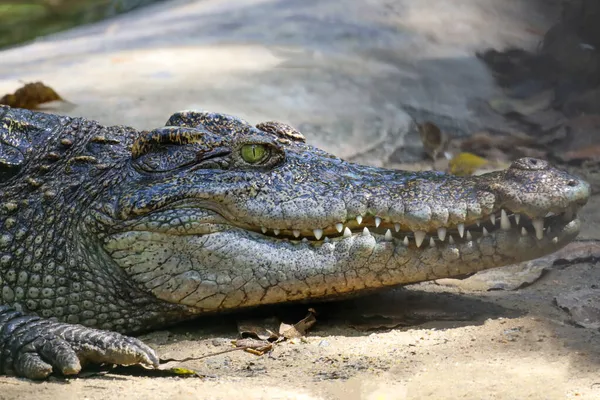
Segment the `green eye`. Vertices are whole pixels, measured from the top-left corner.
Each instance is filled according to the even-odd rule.
[[[244,161],[249,163],[254,164],[258,163],[262,161],[268,156],[269,152],[265,145],[257,144],[250,144],[244,145],[241,149],[241,155]]]

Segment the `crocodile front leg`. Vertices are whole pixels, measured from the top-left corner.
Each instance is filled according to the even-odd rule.
[[[140,364],[153,367],[158,366],[158,358],[154,350],[139,340],[113,332],[89,328],[79,325],[55,322],[35,316],[29,316],[5,306],[0,306],[0,373],[25,377],[32,379],[44,379],[55,370],[67,376],[79,373],[83,365],[91,363],[99,364],[104,363],[123,365]]]

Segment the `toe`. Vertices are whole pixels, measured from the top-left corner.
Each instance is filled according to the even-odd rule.
[[[158,358],[152,349],[138,340],[112,332],[100,331],[96,331],[94,335],[89,337],[87,341],[78,343],[75,350],[81,361],[96,363],[108,363],[122,365],[126,365],[143,364],[153,366],[158,366]]]
[[[70,344],[61,338],[54,338],[47,341],[39,347],[39,352],[43,358],[52,364],[56,368],[60,370],[65,375],[71,375],[78,374],[81,369],[81,364],[77,355],[70,345]]]
[[[37,353],[28,352],[22,353],[17,356],[14,363],[15,372],[19,375],[31,379],[45,379],[51,374],[53,369],[51,365],[42,360],[42,358]]]
[[[156,351],[146,344],[140,340],[132,337],[126,337],[127,341],[133,346],[137,349],[137,353],[139,357],[139,362],[145,365],[150,366],[156,368],[159,364],[159,359]]]

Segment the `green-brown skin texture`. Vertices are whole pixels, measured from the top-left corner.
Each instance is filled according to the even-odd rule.
[[[341,296],[385,287],[465,274],[535,258],[555,251],[576,237],[580,228],[576,213],[590,195],[590,185],[541,161],[527,158],[515,161],[508,170],[471,177],[457,177],[435,172],[407,172],[351,164],[304,143],[302,135],[285,124],[265,123],[254,126],[231,116],[188,111],[173,115],[165,127],[147,133],[124,127],[104,127],[93,121],[0,107],[0,372],[42,379],[54,371],[75,375],[88,362],[157,365],[155,351],[125,334],[161,327],[202,314],[284,302]],[[531,222],[537,221],[539,239]]]

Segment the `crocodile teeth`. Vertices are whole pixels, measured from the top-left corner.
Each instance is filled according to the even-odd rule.
[[[292,232],[294,236],[294,237],[298,238],[300,235],[300,231],[298,230],[293,230]]]
[[[352,234],[350,229],[347,227],[346,226],[343,233],[343,237],[346,238],[347,238],[351,237]]]
[[[267,231],[267,228],[263,226],[262,228],[261,226],[261,230],[264,235]]]
[[[465,235],[464,234],[465,227],[463,223],[459,223],[457,227],[459,235],[461,238]]]
[[[325,243],[329,243],[330,241],[331,240],[327,237],[325,237],[324,240]]]
[[[303,244],[304,243],[308,242],[308,240],[305,236],[302,240]]]
[[[444,241],[446,236],[447,231],[446,228],[442,227],[439,227],[437,231],[439,239],[442,241]]]
[[[496,218],[495,214],[491,214],[490,217],[490,221],[493,223],[491,224],[495,224],[496,220]]]
[[[515,221],[517,225],[519,224],[521,216],[519,215],[521,214],[514,214]]]
[[[431,236],[430,239],[429,243],[430,247],[435,247],[435,242],[433,238],[433,236]]]
[[[476,220],[476,224],[478,228],[479,226],[480,228],[481,222],[480,220]]]
[[[468,241],[472,241],[472,236],[469,230],[467,230],[466,233],[466,238]]]
[[[510,230],[511,228],[511,224],[508,218],[507,214],[503,208],[501,211],[501,215],[500,226],[502,230]]]
[[[482,229],[482,233],[484,237],[489,235],[489,233],[485,227],[485,225]]]
[[[362,222],[363,219],[361,215],[358,215],[356,218],[356,220],[359,225],[363,223]]]
[[[274,229],[274,233],[276,236],[279,235],[280,231],[279,229]]]
[[[405,236],[404,240],[403,238],[403,244],[406,246],[410,245],[409,244],[409,240],[408,236]]]
[[[558,242],[558,237],[554,237],[552,240],[552,242],[553,244],[557,244]]]
[[[314,235],[317,240],[320,240],[323,234],[323,230],[321,229],[314,229],[313,232]]]
[[[377,217],[375,217],[375,226],[376,228],[380,226],[379,225],[381,224],[381,218]]]
[[[370,232],[368,228],[366,227],[364,227],[362,234],[364,236],[370,236]]]
[[[340,233],[344,230],[344,225],[341,223],[337,223],[335,226],[335,227],[339,234]]]
[[[400,230],[400,225],[401,224],[398,223],[394,224],[394,226],[395,232],[399,232]]]
[[[526,236],[528,233],[526,229],[524,228],[526,227],[522,227],[521,231],[521,235],[524,236]]]
[[[453,235],[449,235],[448,240],[449,244],[453,245],[454,243],[455,245],[455,241],[453,237],[451,236]]]
[[[422,231],[415,231],[414,234],[414,236],[417,248],[418,247],[420,247],[424,240],[426,235],[426,232]]]
[[[543,234],[544,226],[544,222],[543,218],[536,218],[532,220],[532,224],[535,230],[537,239],[541,240],[543,238],[544,232]]]
[[[387,229],[386,233],[385,234],[384,239],[387,241],[392,241],[392,234],[390,229]]]

